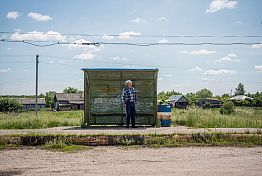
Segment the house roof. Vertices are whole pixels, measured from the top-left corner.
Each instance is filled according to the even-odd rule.
[[[239,95],[229,98],[229,100],[242,100],[251,99],[252,101],[253,98],[243,95]]]
[[[16,100],[20,103],[24,105],[27,104],[35,104],[35,98],[16,98]],[[38,104],[46,104],[45,98],[38,98],[37,101]]]
[[[215,98],[204,98],[207,100],[220,101],[219,99]]]
[[[198,102],[203,101],[207,101],[212,102],[216,101],[217,102],[221,102],[219,99],[215,98],[203,98],[198,100],[200,101]]]
[[[84,101],[84,97],[83,93],[56,93],[55,97],[57,101]]]
[[[185,98],[183,99],[187,99],[182,95],[172,95],[169,97],[169,101],[173,101],[177,102],[183,97]]]

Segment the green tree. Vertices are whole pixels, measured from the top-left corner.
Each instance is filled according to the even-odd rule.
[[[213,97],[213,92],[205,88],[203,89],[202,89],[196,92],[196,96],[199,98],[208,98]]]
[[[223,102],[226,102],[230,97],[230,95],[225,93],[220,96],[222,97],[216,97]]]
[[[76,88],[70,87],[67,88],[66,88],[62,91],[65,93],[77,93],[82,92]]]
[[[3,112],[19,112],[19,110],[21,110],[23,106],[23,105],[16,100],[17,99],[9,98],[1,98],[0,101],[0,111]]]
[[[159,92],[158,95],[158,100],[166,100],[172,95],[182,95],[182,93],[178,92],[177,92],[174,90],[170,91],[166,91],[168,92],[163,91]]]
[[[194,93],[188,93],[184,96],[187,98],[189,105],[192,105],[197,104],[197,99],[198,101],[196,94]]]
[[[245,93],[244,85],[241,83],[239,83],[237,88],[235,90],[235,95],[244,95]]]
[[[46,93],[45,99],[46,101],[46,106],[50,108],[54,108],[54,100],[55,92],[51,91],[47,92]]]
[[[38,94],[38,98],[45,98],[45,96],[42,92],[39,96]]]

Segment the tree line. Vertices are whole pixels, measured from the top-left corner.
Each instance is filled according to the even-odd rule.
[[[234,94],[233,96],[242,95],[244,95],[249,97],[252,99],[248,99],[241,101],[234,101],[234,104],[238,106],[256,106],[261,107],[262,105],[262,92],[256,92],[255,94],[247,93],[246,92],[243,84],[241,83],[239,83],[237,87],[236,86]],[[189,105],[196,105],[200,99],[207,98],[216,98],[223,102],[223,103],[227,101],[232,95],[228,94],[223,94],[220,96],[214,96],[213,92],[211,90],[204,88],[194,93],[190,92],[190,93],[185,94],[186,99],[187,98]],[[171,91],[163,91],[158,93],[158,100],[168,100],[168,98],[172,95],[181,95],[183,94],[174,90],[173,90]]]

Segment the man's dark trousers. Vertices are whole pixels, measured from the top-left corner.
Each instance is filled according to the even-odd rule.
[[[126,125],[128,128],[130,121],[131,118],[132,127],[135,127],[135,103],[133,102],[126,102]]]

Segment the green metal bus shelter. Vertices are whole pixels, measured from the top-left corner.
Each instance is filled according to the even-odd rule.
[[[125,109],[121,102],[121,94],[122,90],[125,86],[125,80],[131,80],[137,92],[136,115],[136,125],[146,125],[155,126],[157,121],[157,81],[158,69],[142,69],[100,68],[83,68],[84,74],[84,120],[85,126],[98,125],[118,125],[120,126],[125,124]]]

